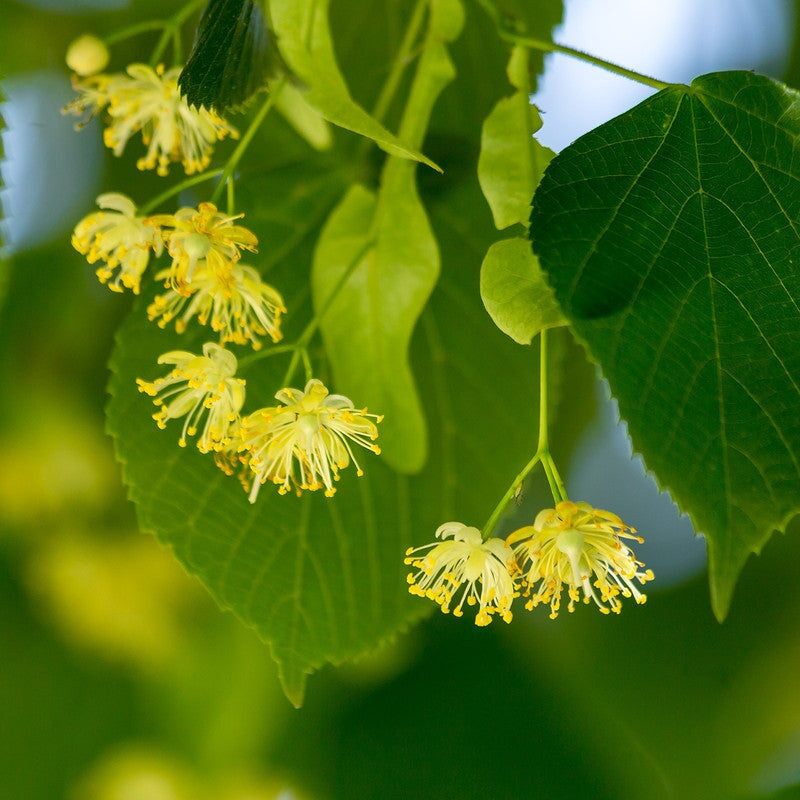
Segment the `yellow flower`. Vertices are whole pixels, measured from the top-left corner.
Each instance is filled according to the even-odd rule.
[[[181,161],[187,174],[202,171],[208,166],[215,143],[228,135],[239,137],[237,131],[210,109],[190,107],[180,94],[177,83],[182,67],[175,67],[165,72],[163,67],[153,68],[144,64],[130,64],[125,74],[97,75],[75,80],[74,87],[81,95],[66,107],[65,112],[81,115],[87,112],[92,116],[105,108],[110,121],[104,132],[104,142],[117,156],[121,155],[131,137],[140,131],[148,153],[136,162],[139,169],[156,169],[159,175],[167,175],[170,162]]]
[[[556,618],[560,607],[562,588],[566,585],[569,599],[568,610],[573,611],[583,592],[583,603],[594,601],[602,613],[621,612],[621,597],[633,597],[637,603],[645,603],[646,597],[633,582],[645,583],[654,577],[651,570],[641,570],[644,564],[636,560],[633,552],[622,540],[644,541],[614,513],[597,509],[584,502],[562,501],[553,509],[545,509],[538,514],[532,526],[527,526],[511,534],[505,542],[513,548],[524,596],[529,597],[525,607],[529,609],[542,603],[550,604],[551,618]]]
[[[234,262],[215,270],[205,261],[195,269],[191,283],[186,285],[191,295],[172,289],[157,297],[147,310],[150,320],[158,319],[158,325],[163,328],[180,314],[175,326],[179,333],[184,332],[189,321],[195,315],[202,326],[210,322],[213,330],[220,333],[221,341],[244,345],[250,343],[256,351],[261,348],[260,336],[268,335],[274,343],[281,339],[280,318],[286,310],[281,296],[274,288],[262,281],[257,271],[249,266]],[[156,275],[157,280],[168,278],[172,270],[166,270]]]
[[[127,287],[138,295],[140,287],[140,279],[147,266],[151,249],[159,256],[164,247],[157,227],[142,217],[136,217],[136,205],[127,196],[117,193],[107,193],[97,197],[97,204],[103,211],[94,212],[80,221],[73,231],[72,244],[77,251],[86,256],[90,264],[100,260],[105,262],[96,272],[99,279],[114,291],[120,292]]]
[[[318,379],[311,379],[302,390],[286,387],[274,395],[281,405],[258,410],[243,419],[241,451],[247,451],[245,458],[254,476],[249,498],[254,503],[261,485],[269,480],[279,486],[279,493],[284,494],[294,488],[298,495],[304,490],[314,491],[324,488],[328,498],[336,492],[333,482],[339,479],[339,470],[353,462],[360,477],[363,473],[352,451],[351,442],[379,455],[381,449],[373,443],[378,435],[376,424],[382,417],[367,413],[366,409],[356,409],[348,398],[341,395],[329,395],[328,390]]]
[[[501,539],[493,538],[483,541],[479,530],[456,521],[440,525],[435,534],[441,541],[407,549],[404,563],[413,567],[418,572],[408,574],[409,592],[418,596],[429,598],[440,605],[443,613],[453,612],[454,616],[462,616],[464,603],[470,606],[479,605],[474,624],[480,626],[489,625],[494,614],[499,614],[507,624],[512,618],[511,606],[515,595],[515,587],[510,572],[513,556],[511,549]]]
[[[186,417],[179,442],[180,446],[185,447],[187,436],[196,436],[202,415],[209,413],[197,443],[198,449],[203,453],[227,448],[238,431],[239,414],[245,399],[245,380],[234,377],[237,367],[237,360],[231,352],[216,344],[210,342],[203,345],[203,356],[185,351],[173,351],[160,355],[158,364],[171,364],[175,366],[168,375],[151,382],[137,379],[139,390],[154,398],[153,403],[160,408],[153,416],[161,429],[165,429],[167,420]]]
[[[164,230],[163,236],[169,253],[173,260],[171,267],[160,274],[167,287],[187,296],[193,293],[193,282],[196,269],[207,267],[217,274],[224,274],[224,270],[240,259],[242,249],[255,252],[258,244],[256,236],[248,229],[232,223],[244,215],[230,216],[220,213],[212,203],[203,202],[196,209],[189,207],[180,208],[174,215],[156,215],[147,220]]]

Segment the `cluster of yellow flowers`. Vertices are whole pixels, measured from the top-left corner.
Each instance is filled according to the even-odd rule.
[[[73,230],[72,245],[92,263],[101,262],[95,274],[114,291],[131,290],[137,295],[151,256],[160,257],[165,250],[172,262],[154,275],[167,290],[154,298],[147,309],[148,318],[163,328],[174,319],[176,332],[183,333],[193,318],[219,335],[219,343],[205,342],[201,354],[180,350],[163,353],[157,363],[172,366],[168,374],[153,381],[137,379],[139,390],[152,397],[158,411],[152,416],[162,430],[170,419],[184,419],[179,442],[182,447],[193,436],[201,453],[213,452],[220,467],[230,474],[239,463],[251,503],[255,501],[261,486],[268,481],[277,484],[279,493],[323,490],[327,497],[333,496],[340,471],[352,462],[362,475],[352,444],[380,454],[376,444],[378,416],[356,408],[346,396],[333,394],[317,379],[310,379],[303,390],[286,387],[275,393],[279,404],[243,416],[245,380],[236,376],[238,360],[225,344],[248,345],[259,351],[266,335],[274,343],[282,338],[280,323],[286,308],[280,292],[263,281],[257,269],[242,262],[242,251],[257,252],[258,240],[254,233],[237,222],[243,215],[223,215],[211,201],[180,209],[173,214],[143,215],[129,196],[108,192],[97,197],[98,210],[82,219]],[[79,96],[64,110],[89,117],[106,112],[105,144],[119,157],[133,135],[140,132],[147,151],[136,166],[166,175],[171,162],[181,161],[188,175],[208,167],[215,143],[228,135],[236,138],[239,134],[213,111],[188,106],[178,89],[179,67],[166,71],[141,64],[129,65],[125,73],[97,74],[109,60],[103,43],[87,35],[73,43],[67,55]]]
[[[99,195],[97,202],[100,209],[81,220],[74,230],[71,244],[92,263],[103,262],[96,272],[100,280],[116,292],[128,288],[139,294],[141,278],[149,262],[151,252],[159,256],[165,248],[172,259],[172,265],[156,274],[156,280],[162,280],[167,291],[156,297],[148,309],[148,317],[164,327],[174,318],[177,331],[182,333],[194,316],[202,326],[210,324],[223,343],[251,344],[255,350],[261,347],[260,337],[268,335],[273,342],[281,340],[280,319],[286,309],[281,295],[261,278],[255,269],[241,263],[241,250],[255,251],[259,241],[250,230],[234,223],[241,215],[233,217],[220,213],[212,203],[200,203],[198,208],[181,208],[174,214],[140,217],[132,200],[119,192]]]
[[[480,626],[488,625],[496,613],[507,623],[512,619],[512,603],[516,597],[526,597],[525,607],[529,610],[540,604],[550,605],[550,618],[557,618],[565,586],[568,598],[568,609],[571,613],[582,598],[584,603],[594,602],[602,613],[621,612],[621,597],[633,597],[637,603],[645,603],[646,597],[637,586],[653,579],[653,571],[644,569],[624,540],[644,541],[615,514],[594,508],[585,502],[561,501],[554,509],[541,510],[532,524],[515,531],[505,540],[490,538],[484,541],[479,530],[456,522],[444,523],[436,532],[438,541],[407,550],[405,562],[416,571],[408,574],[409,592],[440,604],[442,612],[462,616],[464,604],[477,607],[475,623]]]
[[[177,86],[181,67],[166,70],[161,66],[154,69],[146,64],[130,64],[124,73],[87,75],[73,78],[73,85],[79,95],[65,110],[88,119],[104,111],[109,119],[104,131],[104,142],[117,156],[121,155],[132,136],[140,131],[147,153],[136,162],[140,170],[155,169],[159,175],[167,176],[170,163],[181,161],[187,174],[199,173],[209,165],[214,145],[227,136],[238,138],[238,132],[211,109],[190,107]]]
[[[283,388],[275,396],[280,405],[260,409],[244,417],[241,413],[245,398],[245,380],[235,377],[237,361],[233,353],[214,343],[205,343],[202,355],[181,351],[166,353],[159,358],[159,363],[174,365],[169,374],[152,382],[138,379],[139,390],[152,397],[159,409],[154,418],[162,430],[169,419],[185,418],[179,444],[186,447],[187,437],[198,435],[197,446],[202,453],[216,452],[220,467],[230,473],[237,462],[245,466],[244,481],[250,490],[249,500],[255,502],[261,486],[269,481],[277,485],[279,493],[323,490],[327,497],[333,496],[340,470],[353,463],[359,475],[363,474],[353,453],[351,442],[379,455],[381,449],[374,443],[378,435],[376,424],[382,418],[355,407],[349,399],[341,395],[330,395],[328,390],[318,379],[311,379],[303,389]],[[207,413],[205,423],[200,432],[203,415]]]

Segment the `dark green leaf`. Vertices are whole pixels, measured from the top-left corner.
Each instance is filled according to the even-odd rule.
[[[274,71],[277,55],[270,40],[265,20],[257,0],[210,0],[200,20],[192,50],[179,79],[179,87],[190,105],[211,108],[222,114],[228,109],[240,107],[254,94],[265,87],[269,76]]]
[[[534,247],[567,316],[607,376],[638,451],[708,540],[712,602],[717,617],[725,617],[738,573],[750,552],[758,552],[774,530],[781,530],[800,507],[800,179],[800,94],[766,78],[743,71],[705,75],[686,86],[673,86],[578,140],[552,162],[535,197],[531,228]]]

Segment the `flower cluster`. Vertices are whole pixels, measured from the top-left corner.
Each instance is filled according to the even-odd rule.
[[[594,508],[585,502],[561,501],[555,508],[542,510],[531,525],[515,531],[504,542],[498,539],[483,540],[478,530],[456,522],[446,523],[437,530],[436,537],[443,540],[407,550],[405,562],[416,570],[408,575],[410,593],[429,598],[440,605],[443,612],[461,616],[463,604],[478,605],[476,625],[487,625],[495,612],[509,623],[513,599],[521,595],[528,598],[525,607],[529,610],[540,604],[550,605],[550,618],[556,618],[560,609],[562,593],[566,586],[569,613],[582,598],[584,603],[594,602],[602,613],[620,613],[621,599],[633,597],[636,603],[645,603],[646,597],[637,586],[654,579],[652,571],[644,569],[624,540],[642,542],[641,538],[615,514]]]
[[[498,613],[505,622],[512,620],[511,605],[515,596],[515,589],[511,574],[513,555],[511,550],[501,539],[493,538],[483,541],[479,530],[456,522],[448,522],[438,528],[435,535],[441,541],[406,550],[405,563],[418,571],[408,575],[409,591],[413,594],[430,599],[440,605],[443,613],[453,612],[454,616],[462,616],[465,600],[468,606],[478,606],[475,623],[480,626],[489,625],[493,615]]]
[[[254,502],[261,485],[269,481],[279,486],[279,493],[284,494],[294,488],[299,495],[303,490],[315,491],[324,488],[326,496],[333,496],[336,490],[332,483],[339,480],[339,470],[353,463],[359,476],[363,474],[352,449],[351,442],[379,455],[381,449],[374,443],[378,435],[376,424],[382,417],[367,413],[367,409],[356,409],[348,398],[342,395],[331,395],[319,380],[311,379],[304,390],[285,388],[274,395],[281,405],[258,410],[242,420],[242,450],[247,454],[245,459],[254,477],[249,499]]]
[[[92,213],[78,223],[72,237],[72,245],[77,251],[86,256],[90,264],[100,261],[104,262],[95,272],[102,283],[107,283],[111,290],[121,292],[127,287],[138,295],[140,288],[140,279],[148,264],[151,251],[160,256],[163,246],[158,230],[151,221],[136,215],[136,207],[132,200],[120,193],[106,193],[96,198],[100,211]]]
[[[231,475],[238,465],[251,502],[255,502],[262,484],[275,483],[280,493],[323,490],[327,497],[333,496],[340,471],[352,463],[358,476],[363,474],[354,452],[354,445],[379,454],[377,425],[382,418],[357,407],[345,396],[331,393],[319,380],[310,379],[303,390],[286,386],[275,394],[278,404],[243,416],[246,380],[236,375],[239,363],[227,343],[261,349],[263,336],[277,343],[282,337],[280,322],[286,308],[280,292],[263,281],[257,269],[242,262],[242,252],[257,252],[258,238],[239,221],[244,215],[224,214],[211,202],[178,209],[175,213],[148,215],[123,193],[106,193],[97,198],[98,210],[83,218],[74,229],[72,245],[93,264],[100,262],[95,274],[117,293],[129,288],[137,295],[150,260],[166,251],[171,263],[154,274],[167,290],[153,298],[147,308],[148,319],[164,329],[172,321],[178,334],[184,333],[192,319],[218,333],[218,342],[205,342],[201,354],[179,349],[162,354],[157,363],[170,366],[170,372],[154,380],[136,379],[140,391],[151,397],[158,410],[152,416],[162,430],[170,420],[184,419],[178,442],[183,448],[192,437],[201,453],[213,453],[218,466]],[[100,74],[109,59],[106,46],[93,36],[84,36],[72,43],[66,57],[79,95],[64,111],[90,118],[104,111],[107,121],[103,139],[118,157],[134,135],[140,132],[147,151],[136,166],[167,175],[170,164],[181,160],[187,175],[207,168],[216,141],[239,134],[211,110],[190,108],[177,89],[180,68],[166,70],[132,63],[124,73]],[[229,172],[238,156],[228,163]]]
[[[328,389],[317,379],[310,380],[303,391],[295,388],[283,388],[275,396],[281,405],[258,410],[244,417],[240,414],[245,398],[245,380],[235,377],[238,362],[231,352],[213,343],[205,343],[202,357],[182,350],[163,354],[157,363],[175,365],[169,374],[154,381],[136,380],[140,390],[152,397],[159,410],[153,416],[161,429],[165,428],[168,420],[186,417],[179,441],[181,446],[198,433],[203,415],[208,412],[197,446],[202,453],[213,451],[219,456],[218,463],[228,473],[232,473],[231,462],[244,464],[250,502],[255,502],[261,486],[269,481],[279,486],[279,493],[323,490],[326,496],[333,497],[340,470],[353,463],[359,476],[364,474],[353,452],[353,443],[378,455],[381,449],[374,443],[378,435],[377,424],[382,418],[357,408],[344,395],[330,395]]]
[[[94,74],[74,78],[73,85],[79,96],[65,108],[65,112],[81,116],[86,120],[105,110],[108,123],[104,131],[104,142],[118,157],[122,154],[128,142],[135,134],[140,133],[147,152],[136,162],[140,170],[156,169],[159,175],[167,175],[172,162],[181,161],[187,175],[199,172],[208,167],[215,143],[229,135],[238,138],[238,132],[214,112],[203,107],[190,107],[178,88],[179,66],[166,71],[163,67],[153,68],[144,64],[130,64],[124,73]]]
[[[213,342],[203,345],[203,355],[199,356],[187,351],[173,351],[160,355],[158,364],[173,364],[173,368],[168,375],[151,382],[137,379],[139,390],[153,397],[160,410],[152,416],[163,430],[168,420],[186,417],[178,444],[185,448],[188,436],[196,436],[203,415],[208,412],[197,446],[202,453],[229,447],[239,421],[239,415],[245,399],[245,380],[235,377],[238,364],[234,354]]]
[[[212,203],[200,203],[197,209],[185,207],[170,215],[140,216],[132,200],[121,194],[109,193],[98,197],[99,210],[79,221],[72,238],[73,246],[92,263],[103,261],[97,272],[98,278],[116,292],[128,288],[139,294],[141,278],[153,253],[159,257],[165,247],[172,259],[171,265],[156,274],[156,279],[163,281],[167,291],[155,298],[148,308],[148,316],[163,328],[174,319],[177,332],[183,332],[193,317],[202,325],[208,325],[219,334],[221,343],[250,344],[256,350],[261,347],[261,337],[268,336],[274,342],[281,340],[280,320],[286,309],[280,293],[264,281],[253,267],[241,263],[241,250],[255,251],[258,241],[253,232],[234,222],[241,217],[221,214]]]

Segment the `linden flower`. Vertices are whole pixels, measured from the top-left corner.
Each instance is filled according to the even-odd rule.
[[[443,613],[453,612],[456,617],[463,616],[463,605],[479,606],[474,623],[479,626],[489,625],[494,614],[499,614],[507,624],[512,618],[511,606],[516,592],[509,567],[513,560],[512,550],[501,539],[493,538],[483,541],[479,530],[456,522],[448,522],[438,527],[435,536],[443,541],[407,549],[404,563],[415,568],[418,572],[408,574],[409,592],[421,597],[427,597],[440,605]]]
[[[122,292],[124,288],[132,289],[135,294],[139,294],[141,277],[147,266],[151,249],[159,256],[164,247],[158,229],[150,222],[136,215],[136,206],[127,196],[117,193],[107,193],[97,197],[97,204],[103,210],[90,214],[77,224],[72,237],[72,245],[80,253],[86,255],[90,264],[102,259],[105,263],[95,271],[100,281],[116,292]]]
[[[110,121],[104,132],[104,142],[117,156],[121,155],[131,137],[140,131],[147,150],[146,155],[137,161],[137,167],[142,170],[155,168],[160,176],[167,175],[170,162],[181,161],[187,175],[204,170],[209,164],[214,145],[228,135],[237,138],[238,132],[211,110],[191,107],[180,94],[177,83],[182,67],[175,67],[165,72],[161,65],[156,69],[144,64],[130,64],[126,70],[127,74],[97,75],[74,81],[75,88],[81,95],[64,109],[69,113],[94,115],[105,108]]]
[[[224,274],[224,270],[241,258],[241,248],[255,252],[258,244],[256,236],[246,228],[232,223],[244,215],[230,216],[220,213],[212,203],[203,202],[196,209],[189,207],[180,208],[174,215],[155,215],[148,220],[164,230],[163,236],[169,253],[173,260],[171,267],[159,276],[165,279],[165,286],[187,296],[192,293],[195,269],[206,266],[216,274]]]
[[[180,446],[185,447],[187,437],[196,435],[203,415],[208,412],[207,418],[197,443],[198,449],[204,453],[229,447],[233,437],[238,434],[239,414],[245,399],[245,380],[234,377],[237,367],[237,360],[231,352],[212,342],[203,345],[203,356],[185,351],[173,351],[160,355],[158,364],[171,364],[175,366],[168,375],[151,382],[137,379],[139,390],[154,398],[154,404],[160,408],[153,416],[161,429],[165,429],[167,420],[186,416],[179,442]]]
[[[569,598],[568,611],[573,611],[582,591],[584,604],[594,601],[602,613],[621,612],[621,597],[632,597],[640,604],[646,602],[646,596],[635,586],[634,579],[643,584],[654,578],[652,570],[641,571],[644,564],[636,560],[632,551],[621,540],[628,539],[643,542],[641,538],[615,514],[597,509],[584,502],[562,501],[553,509],[545,509],[538,514],[532,526],[527,526],[511,534],[505,542],[513,547],[524,595],[529,598],[525,607],[531,609],[541,603],[550,604],[551,618],[556,618],[560,607],[562,588],[566,585]]]
[[[212,329],[220,333],[221,341],[244,345],[250,343],[256,351],[261,348],[260,336],[268,335],[274,343],[281,339],[280,318],[286,310],[281,295],[271,286],[263,282],[255,268],[235,262],[217,271],[204,262],[195,270],[190,286],[193,291],[188,295],[173,289],[155,298],[147,310],[149,320],[158,319],[158,325],[163,328],[174,318],[178,317],[175,326],[178,333],[183,333],[192,317],[197,316],[199,323],[205,325],[210,321]],[[157,280],[167,278],[172,270],[166,270],[155,276]]]
[[[333,482],[339,479],[339,470],[353,462],[360,477],[363,473],[353,453],[351,442],[379,455],[381,449],[373,443],[378,435],[376,424],[382,420],[381,416],[367,413],[366,409],[356,409],[348,398],[341,395],[329,395],[328,389],[317,379],[311,379],[302,390],[285,387],[274,396],[282,405],[258,410],[242,420],[242,443],[239,451],[249,451],[244,458],[254,475],[249,497],[251,503],[255,501],[261,485],[269,480],[279,486],[279,494],[285,494],[294,488],[298,495],[304,490],[314,491],[324,488],[328,498],[336,492]]]

